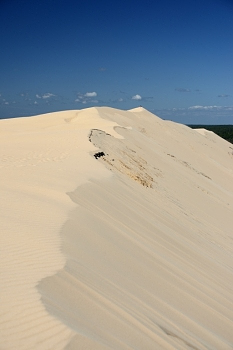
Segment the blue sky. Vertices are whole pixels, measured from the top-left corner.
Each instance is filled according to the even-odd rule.
[[[107,106],[123,109],[129,109],[141,105],[161,117],[183,123],[222,124],[233,124],[233,2],[229,0],[165,0],[161,1],[151,0],[136,1],[94,0],[0,0],[0,46],[1,50],[0,73],[0,118],[35,115],[52,111],[85,108],[92,106]]]

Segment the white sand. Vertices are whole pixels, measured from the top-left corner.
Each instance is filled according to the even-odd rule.
[[[162,120],[141,108],[125,111],[102,107],[83,110],[52,113],[41,116],[0,121],[0,155],[1,197],[0,201],[1,231],[0,349],[186,349],[233,349],[233,339],[233,146],[212,133],[201,130],[192,130],[185,126]],[[94,153],[102,150],[106,155],[97,160],[93,157]]]

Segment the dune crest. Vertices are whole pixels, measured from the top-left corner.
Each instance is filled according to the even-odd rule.
[[[0,121],[1,219],[1,246],[3,250],[1,268],[1,290],[0,347],[4,349],[152,349],[232,349],[233,307],[233,242],[232,238],[233,210],[233,170],[231,145],[216,135],[190,129],[186,126],[163,120],[140,107],[129,111],[123,111],[105,107],[95,107],[83,110],[58,112],[34,117]]]

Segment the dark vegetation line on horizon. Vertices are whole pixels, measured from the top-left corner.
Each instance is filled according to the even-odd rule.
[[[186,125],[193,129],[198,129],[203,128],[205,129],[213,132],[222,138],[229,142],[233,144],[233,125],[196,125],[190,124],[192,125]]]

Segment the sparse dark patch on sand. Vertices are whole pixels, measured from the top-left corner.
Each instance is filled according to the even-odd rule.
[[[204,173],[199,171],[193,167],[191,165],[189,162],[178,159],[173,155],[168,153],[167,155],[174,159],[176,161],[188,168],[196,173],[205,177],[209,179],[210,180],[212,179],[207,175]]]
[[[195,346],[194,346],[189,342],[183,339],[179,336],[173,332],[172,332],[165,328],[159,325],[159,326],[163,331],[165,333],[169,336],[173,337],[181,341],[191,349],[195,350],[199,350],[199,348],[198,348]]]
[[[94,154],[94,157],[97,159],[104,156],[106,154],[103,152],[98,152]]]
[[[143,158],[143,154],[141,155],[139,150],[132,149],[132,145],[129,144],[126,139],[118,139],[103,131],[98,129],[92,129],[89,135],[89,141],[93,143],[97,147],[103,151],[95,153],[94,156],[96,159],[101,158],[101,161],[103,161],[108,169],[117,173],[120,173],[135,181],[145,187],[149,188],[153,188],[153,184],[154,180],[153,175],[154,169],[150,169],[148,162]]]

